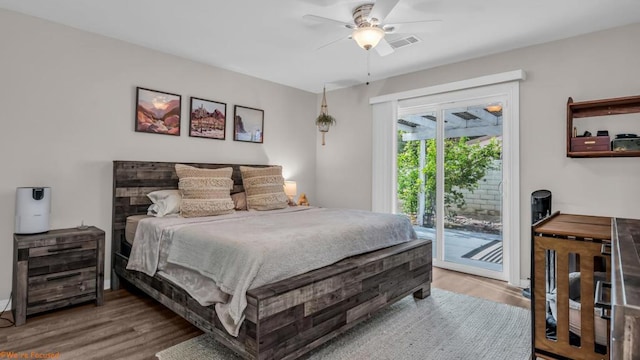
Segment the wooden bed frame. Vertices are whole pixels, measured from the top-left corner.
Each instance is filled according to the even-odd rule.
[[[122,280],[142,290],[154,298],[246,359],[295,359],[351,328],[377,311],[411,294],[420,299],[429,296],[432,276],[431,240],[416,240],[343,260],[334,264],[304,274],[249,290],[247,296],[248,304],[238,338],[229,335],[215,314],[214,306],[203,307],[178,286],[159,275],[152,277],[140,272],[125,270],[131,248],[124,238],[126,217],[145,213],[150,203],[145,194],[161,189],[176,189],[178,181],[174,168],[176,163],[165,162],[114,161],[113,191],[112,264],[111,288],[118,289]],[[234,193],[243,191],[239,165],[209,164],[186,164],[206,168],[233,167]]]

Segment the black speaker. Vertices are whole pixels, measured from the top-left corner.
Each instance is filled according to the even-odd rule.
[[[551,203],[552,195],[550,191],[546,190],[537,190],[532,193],[531,198],[531,202],[532,224],[533,224],[551,215]],[[526,288],[522,290],[522,295],[526,298],[531,298],[531,288]],[[533,262],[533,236],[532,238],[531,251],[532,260]],[[547,284],[549,280],[549,267],[546,268],[547,276]],[[550,253],[551,252],[547,251],[547,259],[550,259]]]
[[[546,217],[551,215],[551,207],[552,195],[550,191],[546,190],[537,190],[532,193],[531,198],[531,206],[532,220],[532,224]]]

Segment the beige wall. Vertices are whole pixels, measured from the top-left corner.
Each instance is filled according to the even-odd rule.
[[[310,201],[315,201],[315,129],[313,122],[317,112],[317,95],[310,93],[186,60],[133,45],[12,12],[0,10],[0,153],[2,157],[2,180],[0,184],[0,299],[8,299],[11,287],[12,259],[12,236],[14,225],[15,188],[22,186],[52,186],[51,228],[72,227],[84,223],[98,226],[107,232],[107,255],[110,251],[112,179],[112,160],[139,160],[266,164],[282,164],[285,169],[285,176],[298,182],[298,191],[308,193]],[[178,137],[133,132],[136,85],[182,95],[182,135]],[[227,102],[227,141],[187,137],[189,96]],[[265,109],[264,145],[232,141],[233,108],[235,104]]]
[[[337,118],[338,124],[328,135],[328,144],[317,152],[317,196],[322,206],[343,206],[371,209],[371,137],[371,108],[368,103],[369,98],[382,95],[519,69],[527,72],[527,79],[521,83],[520,94],[521,239],[521,278],[529,277],[530,235],[530,193],[538,189],[547,189],[553,192],[553,209],[571,213],[640,218],[640,158],[617,158],[573,159],[565,157],[566,101],[571,96],[575,101],[635,95],[640,95],[640,48],[637,43],[640,33],[640,24],[633,25],[512,51],[396,77],[352,88],[333,91],[327,94],[330,113]],[[640,114],[634,128],[627,132],[640,133]]]

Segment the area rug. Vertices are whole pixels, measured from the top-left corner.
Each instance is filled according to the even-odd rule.
[[[500,264],[502,264],[503,250],[502,241],[498,240],[494,240],[461,256],[464,258]]]
[[[530,312],[525,309],[433,288],[431,296],[422,300],[415,300],[409,296],[308,354],[302,359],[369,360],[379,359],[462,360],[473,359],[512,360],[529,359],[531,352],[530,323]],[[241,358],[207,335],[202,335],[155,354],[161,360],[207,359],[216,360],[235,360]]]

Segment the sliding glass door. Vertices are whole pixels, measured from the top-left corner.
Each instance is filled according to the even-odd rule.
[[[453,98],[429,97],[407,101],[399,106],[396,128],[398,133],[397,160],[397,198],[396,211],[410,216],[419,237],[434,239],[434,265],[478,275],[507,280],[504,264],[507,259],[508,239],[503,236],[504,217],[509,203],[505,198],[503,183],[510,177],[503,170],[504,133],[503,126],[506,98],[498,95],[456,99],[454,94]]]
[[[443,229],[444,257],[445,262],[481,270],[486,270],[501,273],[503,256],[502,215],[503,196],[501,186],[503,181],[502,166],[502,102],[480,100],[463,104],[455,103],[441,108],[444,126],[442,167],[444,171],[442,202],[444,223]],[[484,271],[471,271],[480,274]]]
[[[403,213],[410,217],[419,237],[435,239],[437,230],[436,201],[436,134],[437,122],[436,109],[420,108],[406,113],[397,120],[398,141],[397,160],[397,198],[398,202],[396,211]],[[434,240],[433,254],[437,253],[437,244]]]

